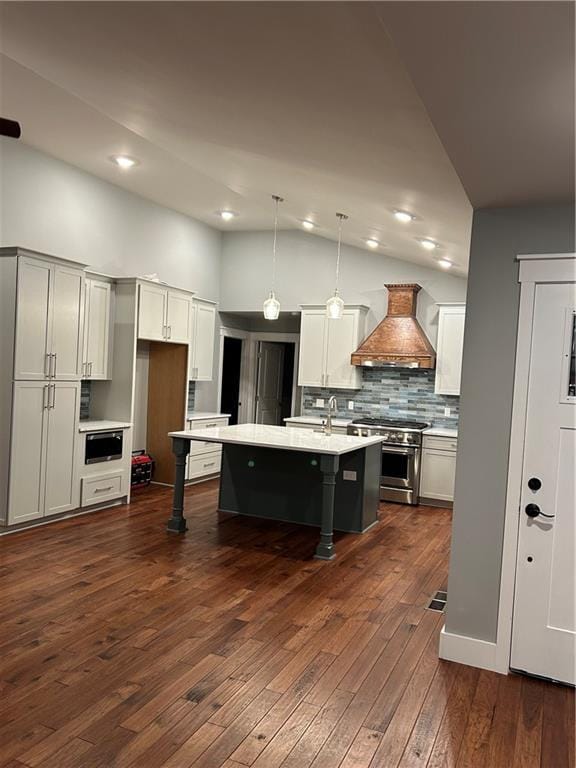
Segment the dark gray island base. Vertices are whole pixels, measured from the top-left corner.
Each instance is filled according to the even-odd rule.
[[[222,465],[220,483],[219,508],[221,512],[320,527],[320,540],[316,548],[315,558],[329,560],[334,559],[333,531],[363,533],[378,520],[381,444],[371,444],[337,455],[306,450],[289,450],[263,446],[223,443]],[[173,511],[167,526],[169,531],[183,533],[187,529],[183,511],[185,468],[191,438],[183,437],[172,434],[173,448],[176,459],[176,474]]]

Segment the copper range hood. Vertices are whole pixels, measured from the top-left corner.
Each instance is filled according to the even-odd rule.
[[[351,365],[362,366],[434,369],[435,365],[435,352],[416,318],[417,295],[422,286],[415,284],[389,284],[385,286],[389,290],[388,313],[384,319],[351,356]]]

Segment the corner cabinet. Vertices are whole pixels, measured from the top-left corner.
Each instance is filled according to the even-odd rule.
[[[341,318],[336,320],[327,317],[325,305],[302,306],[298,379],[298,385],[321,388],[336,389],[360,389],[362,380],[361,369],[350,364],[351,354],[356,350],[364,338],[367,307],[362,305],[346,305]]]
[[[435,388],[435,394],[452,395],[460,395],[460,390],[465,320],[465,303],[438,304],[439,312]]]
[[[197,381],[212,381],[213,375],[216,311],[216,305],[212,302],[195,298],[192,309],[192,328],[190,342],[189,365],[189,379]]]
[[[192,293],[171,289],[153,282],[140,282],[138,290],[138,338],[146,340],[188,344],[190,340],[192,323],[193,303]]]

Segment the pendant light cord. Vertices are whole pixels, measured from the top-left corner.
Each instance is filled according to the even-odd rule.
[[[342,227],[343,221],[349,217],[342,213],[337,213],[336,215],[339,220],[338,233],[337,259],[336,266],[336,275],[335,290],[335,294],[338,294],[339,276],[340,271],[341,249],[341,243]]]
[[[272,198],[275,203],[274,232],[273,243],[272,275],[271,286],[271,293],[274,294],[275,289],[276,267],[277,236],[278,216],[278,211],[279,203],[283,202],[283,198],[273,194]]]

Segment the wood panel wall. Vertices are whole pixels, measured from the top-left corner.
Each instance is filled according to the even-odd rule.
[[[148,401],[147,414],[147,447],[155,462],[154,481],[173,485],[175,474],[175,464],[168,432],[182,430],[185,424],[186,392],[188,384],[188,346],[183,345],[151,341],[149,355]]]

